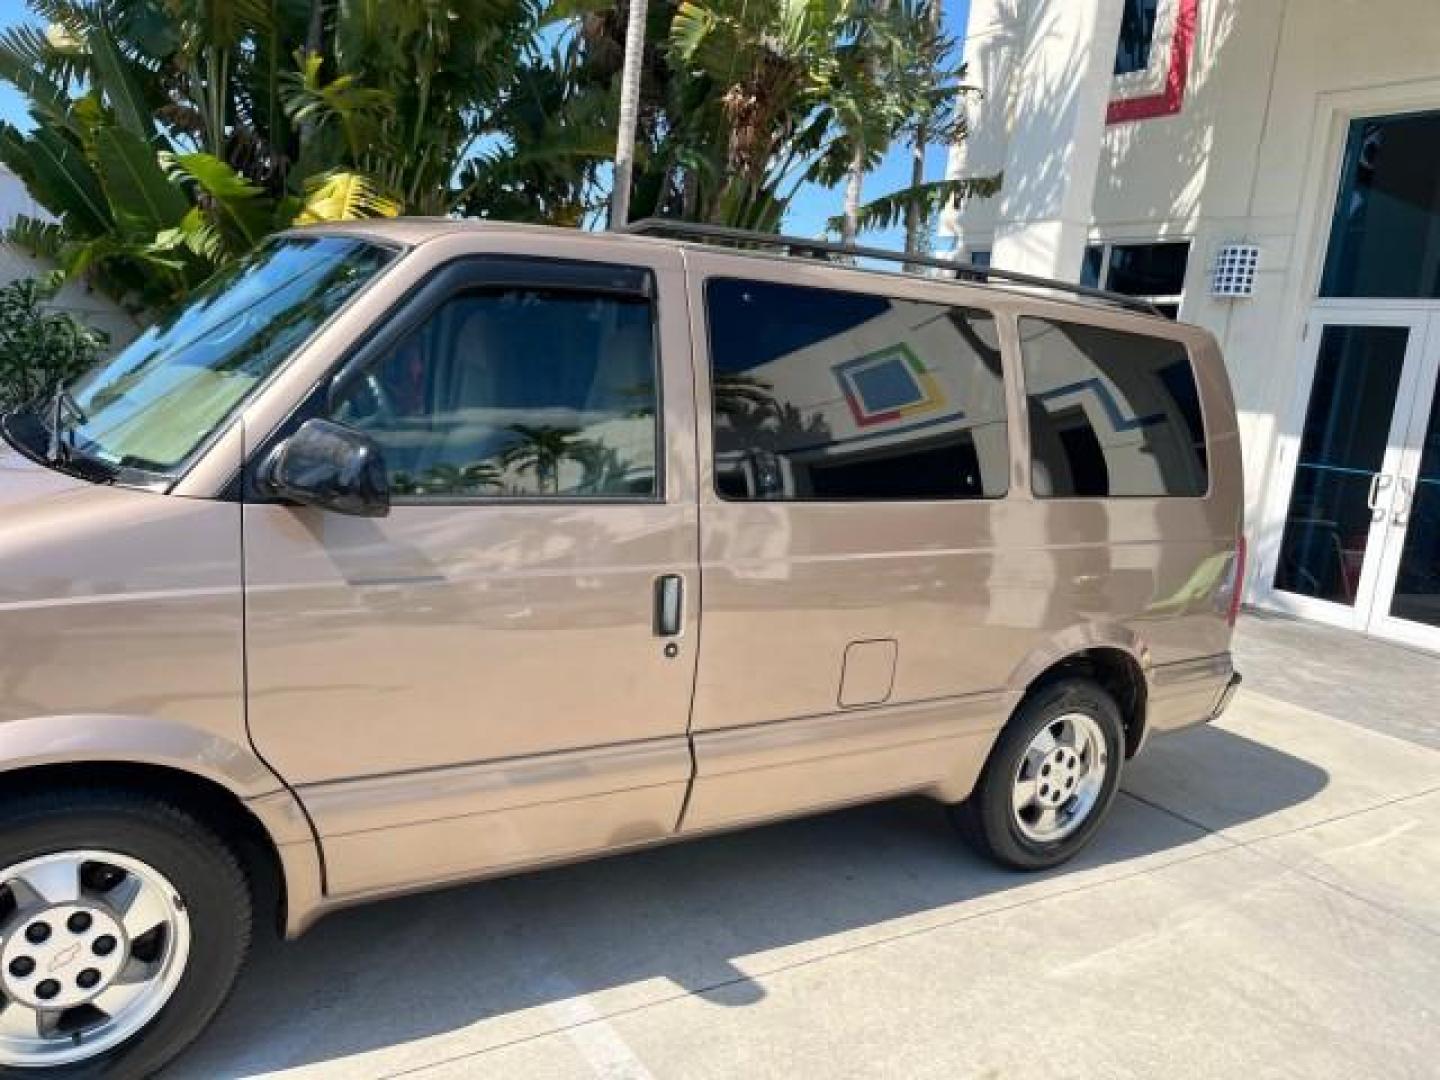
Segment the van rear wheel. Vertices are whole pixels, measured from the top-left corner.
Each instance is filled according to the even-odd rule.
[[[34,1080],[150,1076],[193,1039],[223,1003],[249,946],[252,900],[246,878],[232,852],[208,827],[170,803],[124,791],[74,791],[0,800],[0,1078]]]
[[[952,818],[971,845],[1005,866],[1029,870],[1053,867],[1075,856],[1093,837],[1117,792],[1124,755],[1123,725],[1116,701],[1099,685],[1085,678],[1065,678],[1041,687],[1024,700],[994,746],[975,790],[967,801],[951,808]]]

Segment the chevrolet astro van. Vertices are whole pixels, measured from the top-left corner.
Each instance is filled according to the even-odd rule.
[[[923,277],[861,268],[831,245],[668,225],[600,233],[404,218],[283,233],[53,398],[3,416],[0,455],[0,1075],[150,1075],[198,1034],[227,996],[262,910],[292,937],[338,906],[904,794],[932,796],[981,850],[1010,868],[1054,867],[1090,841],[1115,796],[1125,764],[1150,737],[1217,717],[1237,683],[1229,650],[1243,570],[1241,463],[1234,404],[1215,340],[1122,297],[975,268]]]

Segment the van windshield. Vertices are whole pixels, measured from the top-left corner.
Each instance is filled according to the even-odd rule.
[[[68,388],[74,405],[63,438],[77,453],[111,466],[163,473],[173,471],[208,439],[261,382],[281,365],[329,317],[394,258],[394,251],[350,237],[279,237],[210,280],[184,304],[152,325],[122,352],[83,375]]]

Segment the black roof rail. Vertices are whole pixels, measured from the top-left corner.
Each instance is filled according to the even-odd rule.
[[[887,249],[700,223],[694,223],[665,218],[649,217],[632,222],[615,231],[643,235],[668,235],[679,239],[761,247],[789,256],[864,258],[944,270],[956,274],[956,280],[985,283],[994,280],[1004,283],[1058,291],[1153,315],[1161,314],[1150,301],[1106,290],[1049,278],[916,253],[897,252]]]

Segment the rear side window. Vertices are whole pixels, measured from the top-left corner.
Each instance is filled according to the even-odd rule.
[[[1096,327],[1024,317],[1019,322],[1031,444],[1033,489],[1038,497],[1120,497],[1201,496],[1208,490],[1208,463],[1198,390],[1187,350],[1179,342]]]
[[[706,297],[710,339],[716,487],[722,498],[741,500],[950,500],[996,498],[1008,487],[1008,430],[998,337],[993,317],[984,311],[849,292],[718,277],[707,282]]]

